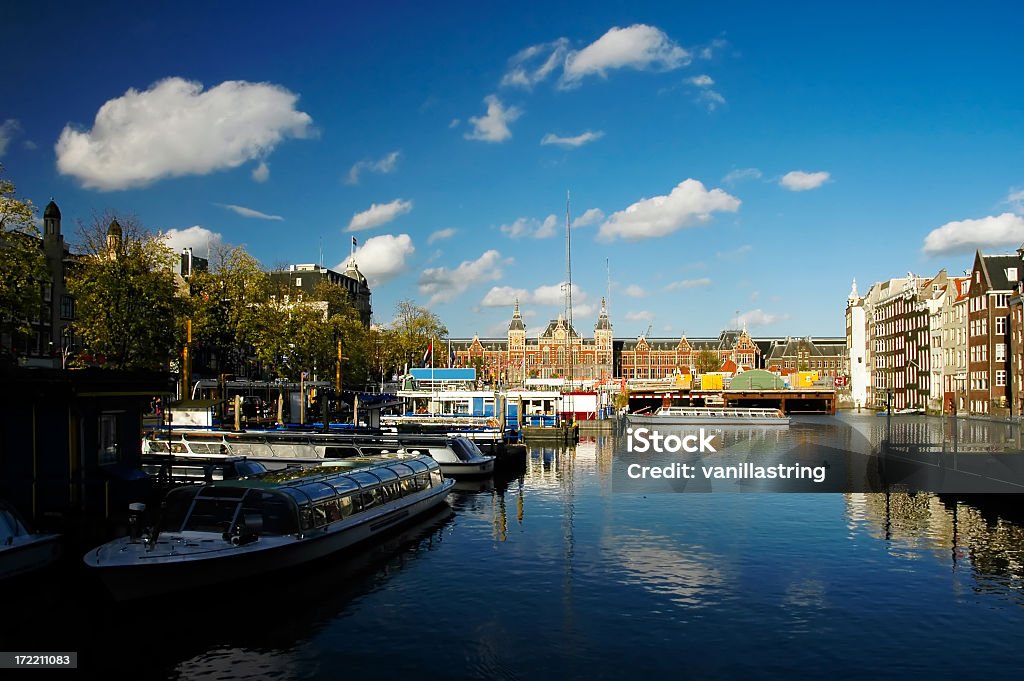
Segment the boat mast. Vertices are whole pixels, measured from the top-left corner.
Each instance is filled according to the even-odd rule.
[[[572,302],[571,250],[570,197],[570,193],[567,189],[566,212],[566,276],[567,280],[566,289],[566,318],[568,327],[566,331],[567,345],[568,380],[569,396],[569,411],[574,413],[572,401],[573,375],[573,340],[571,334],[573,329]]]

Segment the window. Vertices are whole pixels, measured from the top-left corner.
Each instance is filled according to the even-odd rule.
[[[302,278],[300,277],[296,277],[295,282],[295,286],[297,287],[301,287],[302,285]]]
[[[995,373],[995,386],[1006,386],[1006,370],[997,370]]]
[[[1007,317],[1004,316],[995,318],[995,331],[997,335],[1005,335],[1007,328]]]
[[[115,413],[104,413],[100,415],[98,423],[98,462],[100,465],[117,463],[119,446],[117,433],[118,429],[118,415]]]
[[[995,361],[1005,361],[1006,357],[1006,345],[1001,343],[995,345]]]

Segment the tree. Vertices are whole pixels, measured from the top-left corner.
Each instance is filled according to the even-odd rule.
[[[407,363],[411,366],[417,366],[432,340],[436,341],[447,336],[448,330],[437,315],[426,308],[418,306],[411,300],[402,300],[396,306],[396,313],[392,328],[395,333],[395,340],[400,363]],[[439,349],[439,345],[435,342],[435,354]]]
[[[700,375],[717,371],[721,368],[721,361],[718,355],[715,351],[708,349],[702,349],[694,356],[694,363],[697,374]]]
[[[17,198],[15,186],[12,182],[0,176],[0,335],[10,335],[13,348],[18,346],[17,339],[31,333],[30,321],[42,314],[43,301],[42,294],[43,286],[49,279],[45,256],[40,235],[34,219],[35,211],[31,201]]]
[[[76,333],[82,340],[84,348],[96,358],[104,358],[103,366],[120,369],[167,369],[169,360],[177,355],[183,341],[184,329],[180,322],[185,310],[184,300],[178,294],[172,269],[174,254],[159,237],[147,231],[132,217],[117,218],[113,213],[94,217],[90,225],[79,224],[82,257],[80,264],[68,274],[68,290],[75,296],[77,309]]]

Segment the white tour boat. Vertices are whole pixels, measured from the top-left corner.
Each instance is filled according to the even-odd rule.
[[[60,556],[60,534],[43,534],[30,531],[15,508],[0,500],[0,580],[29,572],[47,566]]]
[[[496,456],[484,455],[472,440],[462,436],[433,438],[422,437],[415,440],[403,441],[403,446],[406,452],[427,454],[439,463],[444,475],[456,477],[475,475],[479,476],[493,474]]]
[[[630,426],[645,426],[650,427],[684,425],[765,425],[788,426],[791,419],[778,409],[768,408],[742,408],[663,406],[653,413],[630,413],[625,416]]]
[[[437,462],[428,456],[387,455],[349,459],[330,467],[296,468],[270,473],[257,479],[225,481],[174,488],[167,494],[157,530],[140,532],[135,522],[131,534],[102,545],[84,555],[84,563],[97,574],[117,599],[130,599],[233,582],[308,563],[364,541],[443,503],[454,481],[444,478]]]

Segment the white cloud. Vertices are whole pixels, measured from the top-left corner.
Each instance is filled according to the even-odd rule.
[[[571,224],[572,228],[585,227],[600,222],[604,217],[604,212],[597,208],[591,208],[586,210],[583,214],[573,220]]]
[[[485,295],[479,304],[484,307],[501,307],[512,306],[517,299],[521,302],[527,302],[530,298],[530,292],[525,289],[517,288],[506,286],[492,287]]]
[[[1005,201],[1003,202],[1012,206],[1014,211],[1019,213],[1024,212],[1024,189],[1011,188]]]
[[[930,232],[925,238],[922,251],[928,255],[934,255],[956,253],[968,253],[977,249],[1010,247],[1017,247],[1024,242],[1024,217],[1007,212],[1000,215],[981,218],[949,222]]]
[[[217,170],[238,167],[247,161],[265,156],[286,137],[304,138],[315,134],[310,115],[295,109],[298,96],[275,84],[228,81],[204,92],[202,84],[175,77],[159,81],[143,92],[131,88],[122,96],[108,101],[98,110],[91,130],[79,131],[69,125],[64,128],[56,144],[57,166],[60,173],[77,177],[84,187],[106,191],[145,186],[165,177],[207,174]]]
[[[759,308],[741,314],[737,319],[738,323],[742,327],[765,326],[770,325],[775,323],[785,317],[775,314],[767,313]]]
[[[258,183],[265,183],[269,178],[270,173],[269,166],[265,161],[261,161],[257,167],[252,172],[252,179]]]
[[[572,137],[561,137],[551,133],[546,134],[542,139],[540,145],[557,145],[565,147],[579,147],[587,143],[599,139],[605,135],[603,131],[594,132],[589,130]]]
[[[597,309],[595,305],[590,303],[585,303],[579,304],[574,300],[572,309],[573,311],[574,327],[578,319],[592,316],[596,316]]]
[[[792,171],[785,174],[780,181],[780,185],[792,191],[804,191],[814,189],[819,187],[830,179],[830,173],[823,171],[816,172]]]
[[[415,252],[411,237],[407,234],[393,235],[388,234],[372,237],[355,251],[354,256],[359,270],[366,276],[371,288],[394,278],[407,270],[406,259]],[[338,264],[334,269],[343,272],[347,264],[346,260]]]
[[[346,230],[351,232],[371,229],[383,225],[412,210],[413,204],[411,200],[396,199],[388,203],[382,204],[371,204],[369,209],[354,214]]]
[[[697,99],[706,106],[708,111],[714,111],[717,107],[726,103],[725,98],[718,91],[708,89],[701,92]]]
[[[377,160],[362,160],[355,163],[351,168],[345,180],[346,184],[354,185],[359,183],[361,173],[365,171],[386,174],[393,172],[395,170],[400,153],[399,151],[394,151]]]
[[[688,82],[698,87],[709,87],[713,85],[714,81],[711,77],[705,74],[701,74],[688,79]]]
[[[749,244],[744,244],[730,251],[722,251],[716,252],[716,257],[723,260],[738,260],[753,250],[752,246]]]
[[[723,178],[722,182],[731,186],[743,180],[756,180],[762,178],[762,172],[757,168],[745,168],[732,170]]]
[[[625,319],[629,321],[649,321],[654,319],[655,317],[654,313],[646,310],[639,311],[630,311],[625,314]]]
[[[558,222],[558,218],[553,214],[549,214],[542,222],[532,218],[521,217],[509,224],[499,226],[501,232],[514,239],[523,237],[542,238],[549,238],[555,235]]]
[[[585,76],[597,74],[604,77],[610,69],[629,68],[639,70],[672,70],[688,64],[691,60],[690,54],[672,41],[658,28],[642,24],[637,24],[625,28],[613,27],[597,40],[581,50],[571,52],[566,55],[561,84],[564,88],[578,85]]]
[[[521,110],[513,106],[506,108],[495,95],[488,95],[484,100],[487,106],[487,112],[485,116],[479,117],[470,117],[469,121],[473,126],[473,130],[464,134],[465,138],[495,143],[501,142],[511,137],[511,133],[508,124],[518,119],[521,114]]]
[[[446,228],[433,232],[428,238],[428,244],[432,244],[437,241],[447,239],[453,237],[458,231],[454,228]]]
[[[634,298],[641,298],[646,296],[647,292],[641,287],[635,284],[629,284],[623,292],[626,296]]]
[[[198,225],[183,229],[169,229],[161,233],[161,237],[173,251],[180,253],[183,248],[192,248],[195,256],[208,257],[211,247],[222,244],[222,235]]]
[[[711,285],[712,281],[709,277],[704,277],[702,278],[682,280],[672,282],[665,287],[665,291],[671,291],[681,289],[686,289],[709,286]]]
[[[615,238],[636,239],[665,236],[680,229],[708,222],[714,212],[737,212],[741,201],[720,189],[706,190],[702,182],[688,178],[674,188],[669,195],[643,199],[612,215],[601,227],[598,236],[603,240],[611,240]]]
[[[217,204],[244,217],[267,220],[275,220],[280,221],[285,219],[282,216],[278,215],[267,214],[253,209],[242,206],[230,204]]]
[[[487,251],[474,261],[464,261],[452,271],[444,267],[425,269],[419,278],[419,291],[425,295],[430,295],[430,304],[448,302],[461,294],[471,287],[476,286],[486,281],[491,281],[502,278],[501,266],[503,262],[501,255],[497,250],[492,249]]]
[[[8,119],[0,124],[0,158],[2,158],[6,152],[7,147],[12,140],[21,132],[21,126],[18,120],[14,119]]]
[[[509,69],[500,81],[502,86],[516,86],[530,88],[535,84],[544,80],[558,67],[563,66],[568,46],[568,41],[565,37],[551,42],[535,45],[523,49],[509,60]]]

